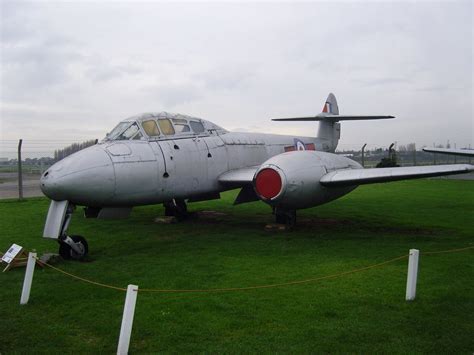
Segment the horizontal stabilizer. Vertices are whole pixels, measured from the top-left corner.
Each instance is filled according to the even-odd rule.
[[[445,154],[452,155],[465,156],[470,157],[474,157],[474,150],[472,149],[461,149],[441,148],[423,148],[423,151],[427,152]]]
[[[324,186],[330,187],[351,186],[366,184],[386,182],[408,179],[422,178],[447,175],[467,173],[474,170],[474,165],[466,164],[455,164],[451,165],[416,166],[408,167],[382,168],[360,169],[350,169],[333,171],[325,175],[320,179],[320,183]]]
[[[310,117],[306,117],[284,118],[280,118],[272,119],[272,121],[325,121],[334,122],[341,121],[362,120],[368,120],[387,119],[396,118],[390,115],[382,116],[369,116],[365,115],[361,116],[351,115],[339,115],[321,114],[316,116]]]

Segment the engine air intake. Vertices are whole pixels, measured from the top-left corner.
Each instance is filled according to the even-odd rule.
[[[280,174],[276,170],[269,168],[264,168],[257,173],[254,184],[257,194],[266,199],[270,199],[274,198],[280,194],[282,187],[282,180]]]

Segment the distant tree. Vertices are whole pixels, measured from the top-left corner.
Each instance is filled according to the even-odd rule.
[[[54,153],[54,161],[58,161],[76,152],[88,147],[96,144],[96,140],[90,140],[80,143],[74,143],[62,149],[55,150]]]
[[[408,145],[407,143],[406,149],[407,147],[407,151],[413,152],[416,151],[416,144],[414,143],[409,143]]]

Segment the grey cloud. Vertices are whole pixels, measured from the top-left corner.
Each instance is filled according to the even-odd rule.
[[[172,108],[179,105],[189,103],[197,100],[201,97],[200,91],[196,86],[188,84],[172,84],[174,85],[160,86],[148,86],[142,87],[140,91],[146,94],[152,101],[160,104],[165,111],[168,108]],[[156,103],[154,106],[157,107]]]
[[[3,61],[1,68],[4,88],[3,93],[5,98],[12,100],[19,98],[37,94],[37,90],[47,89],[53,86],[65,83],[70,79],[70,74],[68,71],[68,66],[81,60],[81,54],[72,50],[47,46],[42,43],[32,43],[16,47],[11,48],[4,50]]]
[[[96,82],[101,82],[108,81],[120,78],[126,75],[136,75],[142,73],[144,70],[136,66],[130,65],[120,65],[118,66],[109,64],[111,65],[100,64],[100,65],[91,66],[90,68],[85,71],[85,75],[93,81]]]
[[[412,84],[412,80],[408,78],[386,77],[385,78],[367,79],[353,79],[352,81],[355,83],[365,86],[376,86],[397,85],[401,84],[403,85],[407,85]]]
[[[434,85],[430,86],[426,86],[419,88],[418,88],[413,91],[424,92],[435,92],[440,93],[444,92],[453,91],[467,92],[471,90],[472,89],[468,86],[449,86]]]
[[[218,68],[196,75],[196,79],[202,82],[206,88],[213,90],[231,90],[242,89],[249,85],[251,80],[255,75],[255,64],[241,63],[228,63],[228,66],[225,66]]]

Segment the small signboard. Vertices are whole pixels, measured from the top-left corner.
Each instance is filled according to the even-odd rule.
[[[20,246],[16,244],[12,244],[12,245],[3,256],[2,258],[2,262],[6,263],[7,265],[3,272],[7,271],[11,268],[22,266],[26,265],[27,263],[28,256],[25,250]]]

